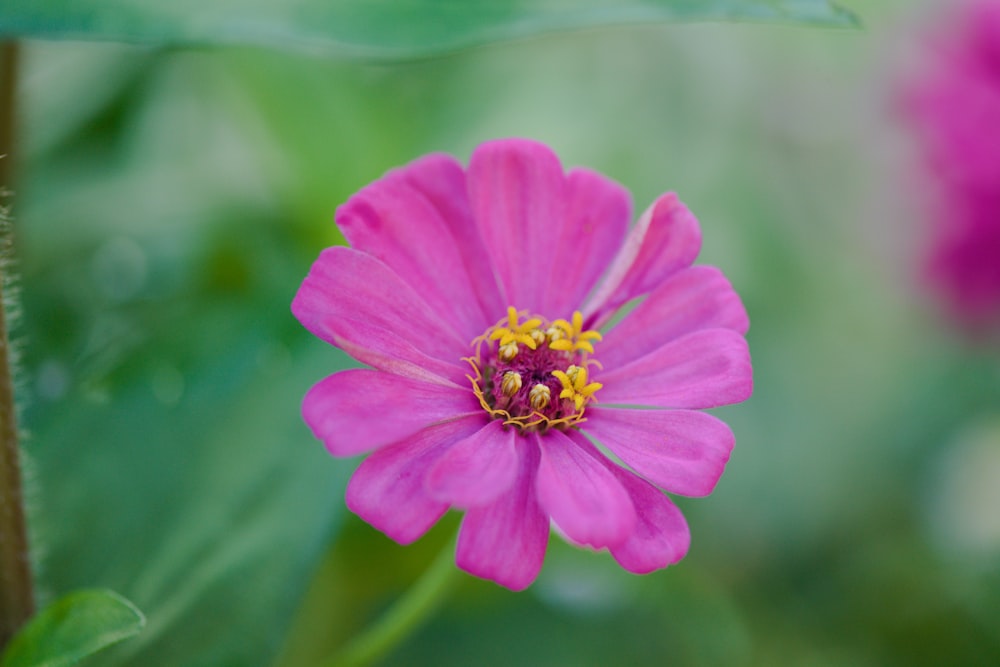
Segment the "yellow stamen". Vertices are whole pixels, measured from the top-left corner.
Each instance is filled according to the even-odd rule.
[[[585,367],[573,365],[565,371],[553,371],[553,375],[560,381],[562,388],[559,397],[565,399],[573,400],[576,411],[581,411],[585,404],[593,398],[595,393],[604,386],[597,382],[588,383],[588,373]]]
[[[537,411],[542,410],[548,406],[551,399],[551,392],[548,386],[541,383],[539,383],[533,386],[529,394],[529,402],[532,408]]]
[[[574,332],[572,324],[565,320],[561,319],[558,319],[553,322],[553,328],[561,331],[564,337],[569,337],[573,336]]]
[[[503,376],[501,386],[502,391],[506,396],[510,397],[516,394],[522,387],[522,379],[520,374],[514,371],[506,371]]]
[[[505,361],[510,361],[517,356],[519,349],[516,342],[510,342],[499,346],[499,357]]]
[[[554,350],[570,352],[582,350],[588,353],[594,353],[594,348],[591,342],[603,340],[601,334],[595,330],[583,330],[583,317],[581,311],[575,311],[572,316],[572,322],[562,319],[555,320],[547,332],[550,341],[549,347]]]
[[[502,357],[508,361],[516,356],[519,350],[517,344],[522,344],[533,350],[537,349],[538,344],[543,343],[545,339],[544,334],[539,330],[542,320],[538,318],[531,318],[522,323],[517,322],[520,316],[517,310],[512,306],[508,308],[506,327],[501,326],[502,322],[497,325],[489,336],[489,340],[498,340]]]

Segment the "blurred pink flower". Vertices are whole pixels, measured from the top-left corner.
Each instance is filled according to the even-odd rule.
[[[930,279],[943,291],[954,314],[963,324],[975,327],[1000,322],[1000,0],[977,0],[960,4],[955,23],[932,43],[920,64],[922,68],[907,97],[907,110],[919,132],[937,199],[934,236],[928,266]]]
[[[428,155],[365,187],[337,211],[336,221],[351,246],[323,250],[292,303],[293,314],[314,334],[374,368],[340,371],[313,386],[303,401],[304,419],[335,457],[373,451],[352,476],[345,499],[352,512],[404,545],[420,537],[452,506],[465,511],[457,545],[456,564],[468,572],[516,590],[529,586],[541,568],[552,521],[571,542],[608,550],[624,569],[643,574],[679,561],[687,551],[690,537],[683,515],[661,490],[702,497],[715,488],[735,440],[724,422],[699,410],[746,400],[752,392],[751,364],[745,338],[748,320],[740,300],[718,269],[691,265],[701,246],[697,221],[673,193],[660,196],[629,232],[630,196],[619,184],[580,168],[565,173],[557,157],[544,145],[513,139],[485,143],[476,149],[466,170],[450,155]],[[648,296],[613,328],[599,333],[621,306],[640,296]],[[629,468],[609,458],[595,440]]]

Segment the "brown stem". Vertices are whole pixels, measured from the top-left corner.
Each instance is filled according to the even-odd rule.
[[[15,104],[17,74],[19,57],[19,49],[17,43],[13,41],[0,41],[0,194],[10,190],[12,184],[16,103]]]
[[[21,482],[19,445],[6,318],[5,281],[0,274],[0,649],[34,612],[34,603]],[[12,170],[10,154],[13,148],[16,82],[18,50],[15,42],[0,43],[0,155],[7,155],[0,159],[0,196],[4,196],[11,181]],[[6,206],[0,201],[0,224],[7,225]],[[0,231],[0,243],[8,244],[10,240],[8,228]]]

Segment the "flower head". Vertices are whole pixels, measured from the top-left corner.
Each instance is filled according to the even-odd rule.
[[[920,73],[906,96],[906,110],[918,129],[937,200],[933,243],[928,264],[929,277],[945,296],[951,309],[963,324],[978,327],[991,323],[1000,324],[1000,186],[1000,0],[976,0],[961,3],[954,25],[931,42],[920,64]]]
[[[701,246],[696,218],[672,193],[661,196],[629,231],[630,199],[621,185],[583,168],[566,171],[547,147],[527,140],[498,140],[477,147],[466,169],[449,155],[430,155],[392,172],[360,191],[338,210],[336,220],[351,246],[324,249],[293,301],[293,312],[309,330],[372,368],[341,371],[316,384],[303,400],[304,419],[333,455],[346,457],[371,450],[347,486],[347,506],[400,544],[416,540],[452,506],[465,511],[457,546],[456,563],[468,572],[517,590],[531,584],[541,567],[552,521],[571,542],[607,550],[625,569],[642,574],[679,561],[687,551],[690,536],[683,516],[663,491],[692,496],[708,495],[719,479],[735,440],[726,424],[701,410],[744,400],[752,393],[751,366],[744,335],[749,323],[740,300],[717,268],[691,266]],[[613,327],[603,329],[623,304],[645,297]]]

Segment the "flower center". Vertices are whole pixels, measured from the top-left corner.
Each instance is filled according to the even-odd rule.
[[[594,394],[603,386],[599,383],[589,381],[588,367],[600,363],[590,357],[594,352],[593,343],[601,340],[601,333],[583,329],[583,316],[577,310],[570,321],[559,319],[549,322],[543,318],[521,313],[509,306],[507,316],[471,342],[476,354],[466,359],[472,367],[473,375],[468,376],[483,408],[494,418],[523,431],[544,431],[553,427],[565,429],[583,420],[586,406],[595,399]]]

